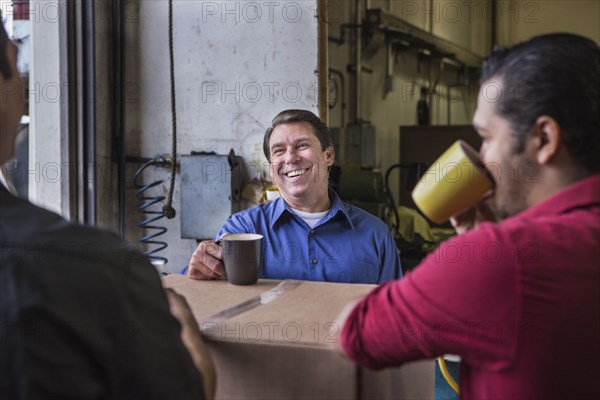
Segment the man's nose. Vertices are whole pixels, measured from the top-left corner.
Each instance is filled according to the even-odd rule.
[[[284,155],[284,162],[290,164],[288,163],[293,163],[297,162],[298,158],[298,154],[295,148],[292,147],[287,149]]]

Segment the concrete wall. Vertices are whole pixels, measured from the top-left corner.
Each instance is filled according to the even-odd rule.
[[[593,39],[596,43],[600,43],[600,2],[596,0],[548,0],[530,1],[504,0],[498,2],[499,6],[498,31],[498,43],[502,45],[511,45],[528,39],[536,35],[554,32],[569,32],[579,34]]]
[[[219,154],[226,154],[232,149],[246,161],[250,178],[267,178],[262,166],[267,166],[262,151],[262,137],[271,120],[279,111],[289,108],[317,109],[317,42],[316,1],[288,1],[266,2],[230,1],[176,1],[174,5],[174,30],[178,140],[178,154],[188,154],[192,151],[214,151]],[[138,1],[129,3],[127,15],[127,83],[128,87],[126,124],[127,136],[127,154],[132,156],[151,157],[168,154],[171,150],[171,118],[167,24],[167,1]],[[195,246],[195,241],[179,239],[180,219],[187,216],[179,214],[177,218],[160,222],[170,230],[164,237],[170,246],[162,253],[169,258],[169,269],[174,270],[187,263]],[[141,204],[135,198],[135,191],[129,184],[128,207],[128,240],[136,240],[140,233],[134,226],[142,217],[134,212],[135,206]],[[144,184],[160,178],[165,181],[151,193],[166,194],[169,183],[168,170],[152,167],[144,177]],[[177,181],[174,205],[179,212],[179,181]],[[128,175],[132,177],[137,165],[129,165]],[[225,199],[213,199],[221,203]]]

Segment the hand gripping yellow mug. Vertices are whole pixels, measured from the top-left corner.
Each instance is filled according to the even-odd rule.
[[[487,175],[485,168],[479,162],[477,152],[464,141],[458,140],[444,152],[419,180],[412,193],[412,198],[421,211],[432,221],[436,223],[444,223],[451,217],[470,208],[483,198],[486,193],[493,188],[493,182]]]

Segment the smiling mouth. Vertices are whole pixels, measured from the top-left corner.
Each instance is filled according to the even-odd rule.
[[[291,178],[302,175],[309,169],[299,169],[301,170],[297,170],[291,171],[285,174],[288,178]]]

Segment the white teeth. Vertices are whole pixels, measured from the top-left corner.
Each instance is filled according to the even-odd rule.
[[[291,178],[297,176],[304,174],[307,170],[305,169],[301,169],[303,170],[298,170],[292,171],[286,174],[287,176]]]

